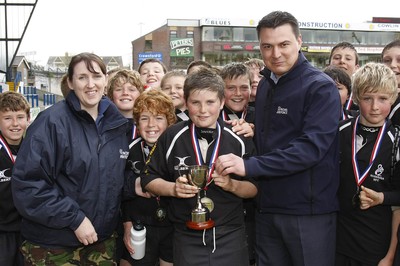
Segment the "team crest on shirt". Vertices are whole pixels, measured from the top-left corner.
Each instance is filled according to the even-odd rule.
[[[127,162],[130,166],[131,170],[136,174],[140,174],[141,170],[139,169],[143,169],[144,165],[141,161],[134,161],[128,160],[128,162]]]
[[[6,173],[6,171],[10,170],[10,168],[6,168],[8,169],[1,170],[0,173],[0,182],[9,182],[11,180],[11,176],[7,176]]]
[[[179,171],[183,171],[188,170],[188,166],[185,162],[186,159],[189,158],[190,158],[190,156],[182,157],[175,156],[176,159],[178,159],[178,164],[174,166],[174,170]]]
[[[374,173],[374,174],[369,175],[373,178],[373,181],[378,182],[381,180],[384,180],[384,177],[382,175],[384,171],[384,169],[382,165],[383,164],[379,164],[377,168]]]

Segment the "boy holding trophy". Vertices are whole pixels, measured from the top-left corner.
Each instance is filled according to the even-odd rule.
[[[243,198],[251,198],[257,194],[257,188],[254,180],[234,175],[221,176],[214,169],[214,163],[219,155],[232,153],[239,156],[252,155],[256,152],[252,139],[239,136],[232,131],[232,127],[224,123],[219,117],[220,111],[224,104],[224,82],[220,76],[211,70],[203,69],[188,76],[184,85],[184,95],[190,119],[179,123],[170,127],[161,135],[151,153],[141,180],[142,188],[158,196],[171,196],[168,212],[168,216],[174,225],[174,265],[217,265],[221,263],[225,265],[248,265],[248,255],[243,214]]]

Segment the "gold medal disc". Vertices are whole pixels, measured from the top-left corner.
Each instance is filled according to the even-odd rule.
[[[203,197],[202,199],[201,197],[201,202],[211,213],[214,209],[214,203],[211,199],[207,197]]]

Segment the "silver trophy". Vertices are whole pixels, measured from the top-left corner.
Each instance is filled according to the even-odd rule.
[[[200,192],[208,185],[209,173],[209,167],[205,165],[195,165],[189,166],[188,179],[189,183],[197,187],[198,189],[196,208],[193,209],[191,213],[191,220],[186,222],[187,227],[191,229],[197,230],[201,230],[208,229],[214,227],[214,221],[210,217],[210,213],[209,209],[204,206],[201,201],[201,197]]]

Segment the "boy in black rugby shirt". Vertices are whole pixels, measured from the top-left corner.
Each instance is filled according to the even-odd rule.
[[[171,99],[164,93],[159,90],[147,90],[140,95],[136,100],[133,109],[133,116],[139,132],[140,136],[132,141],[129,146],[130,149],[126,167],[126,173],[124,189],[124,197],[122,203],[122,209],[124,225],[124,237],[125,249],[120,262],[120,266],[133,265],[156,265],[165,266],[172,265],[172,237],[173,229],[171,224],[168,220],[166,211],[167,207],[167,199],[164,197],[152,197],[148,194],[143,194],[140,188],[140,174],[152,148],[161,134],[166,130],[166,128],[176,122],[175,109]],[[146,247],[145,256],[139,260],[132,259],[130,255],[135,252],[131,244],[131,230],[133,223],[139,219],[146,228]],[[137,193],[131,194],[136,191],[135,186],[139,187]]]
[[[338,215],[337,230],[336,265],[363,265],[367,266],[386,265],[391,265],[394,255],[394,248],[390,246],[392,234],[392,214],[394,222],[399,217],[400,211],[393,211],[390,204],[376,206],[367,210],[364,205],[360,205],[360,195],[362,187],[367,187],[379,192],[387,192],[399,189],[400,176],[392,174],[393,164],[393,152],[398,155],[398,151],[393,151],[396,129],[387,118],[391,107],[397,96],[397,87],[396,78],[392,71],[383,64],[375,63],[368,63],[354,73],[352,86],[354,102],[359,106],[360,116],[340,122],[340,183],[338,194],[340,209]]]
[[[0,265],[23,265],[23,258],[19,250],[21,244],[20,231],[20,224],[21,218],[14,205],[11,188],[11,174],[15,160],[22,140],[30,119],[30,106],[23,95],[16,92],[9,91],[0,94],[0,184]]]
[[[255,109],[253,106],[249,106],[249,102],[251,94],[251,75],[250,68],[243,63],[230,63],[223,67],[220,74],[225,84],[224,92],[225,100],[224,106],[219,116],[225,121],[237,121],[242,120],[248,123],[242,123],[243,127],[248,126],[249,133],[253,133],[255,114]],[[255,199],[244,199],[244,215],[246,227],[246,232],[249,248],[249,253],[250,265],[255,264],[255,248],[254,250],[255,242]]]
[[[257,193],[255,181],[233,175],[222,176],[215,172],[213,163],[219,155],[231,153],[241,156],[255,153],[255,148],[251,138],[244,138],[235,134],[228,125],[218,118],[224,103],[224,83],[221,77],[211,70],[203,69],[187,76],[184,86],[184,94],[190,120],[179,123],[168,128],[160,137],[146,166],[141,182],[143,188],[156,195],[171,197],[168,214],[174,226],[174,265],[245,265],[249,263],[243,216],[243,198],[254,197]],[[205,188],[207,198],[213,202],[214,208],[210,209],[210,217],[216,223],[213,228],[205,230],[193,230],[186,227],[186,222],[190,219],[192,210],[196,205],[197,187],[190,185],[186,177],[180,174],[179,170],[181,166],[200,165],[209,165],[214,181],[208,180],[209,185]],[[206,194],[203,189],[202,196]]]

